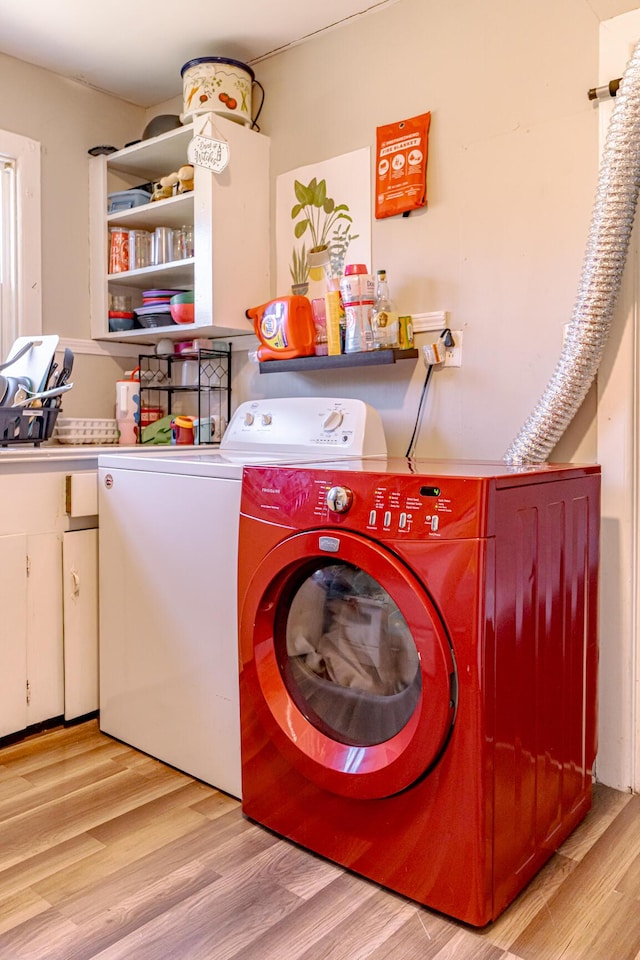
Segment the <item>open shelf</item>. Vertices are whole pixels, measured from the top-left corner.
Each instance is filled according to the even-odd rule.
[[[261,361],[259,365],[260,373],[268,373],[324,370],[332,368],[385,365],[393,364],[400,360],[419,358],[419,353],[417,349],[384,349],[372,351],[326,356],[312,356],[292,359]]]
[[[193,273],[195,258],[191,257],[176,261],[153,265],[119,273],[109,274],[107,278],[110,283],[141,288],[150,288],[158,286],[165,288],[170,284],[174,286],[193,288]]]
[[[131,229],[141,229],[152,230],[158,225],[173,227],[179,227],[185,223],[193,223],[193,208],[194,202],[193,191],[166,198],[109,214],[107,218],[107,226],[119,226]]]

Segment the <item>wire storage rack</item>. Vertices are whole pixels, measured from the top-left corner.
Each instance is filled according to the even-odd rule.
[[[139,439],[143,439],[145,418],[149,411],[166,416],[188,415],[196,418],[195,439],[197,443],[211,444],[219,442],[229,420],[231,412],[231,344],[220,344],[213,348],[163,356],[151,355],[140,355],[140,392],[142,427]]]

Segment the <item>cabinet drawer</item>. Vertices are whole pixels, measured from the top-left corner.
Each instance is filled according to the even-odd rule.
[[[77,518],[98,515],[98,497],[97,472],[66,474],[66,501],[65,508],[68,516]]]

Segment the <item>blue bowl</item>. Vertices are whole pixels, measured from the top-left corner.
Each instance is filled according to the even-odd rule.
[[[134,329],[136,321],[133,315],[130,317],[117,317],[109,316],[109,332],[120,332]]]

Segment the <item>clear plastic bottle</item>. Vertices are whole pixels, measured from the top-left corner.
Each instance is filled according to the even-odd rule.
[[[375,293],[375,298],[371,320],[374,349],[391,349],[399,346],[399,329],[398,314],[390,297],[387,278],[385,270],[378,270]]]

